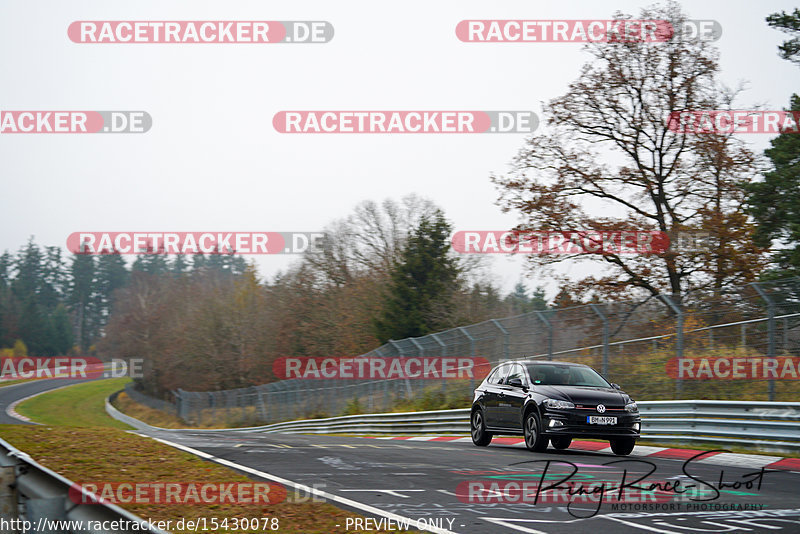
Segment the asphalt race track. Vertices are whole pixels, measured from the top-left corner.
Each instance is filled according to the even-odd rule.
[[[612,454],[569,450],[532,453],[518,445],[493,444],[486,448],[475,447],[468,439],[446,442],[267,433],[160,431],[149,435],[229,461],[411,519],[411,527],[418,527],[417,520],[442,527],[440,532],[479,533],[516,532],[539,533],[612,531],[617,534],[640,532],[680,533],[697,532],[800,532],[800,472],[782,470],[768,471],[761,475],[761,489],[756,488],[760,468],[717,465],[696,460],[687,464],[687,473],[719,489],[720,476],[723,486],[717,499],[704,502],[678,503],[670,493],[657,511],[611,510],[614,504],[638,505],[633,502],[616,502],[611,494],[598,510],[597,502],[575,502],[567,509],[568,501],[546,503],[469,502],[466,482],[540,481],[547,460],[551,460],[544,484],[553,484],[577,466],[573,479],[589,482],[607,481],[608,486],[619,483],[626,468],[630,477],[656,469],[646,480],[694,482],[713,497],[708,485],[691,480],[683,472],[685,459],[648,458],[633,462],[604,465],[620,459]],[[751,481],[753,489],[731,489],[730,484]],[[358,532],[343,525],[341,532]],[[730,510],[731,506],[745,508],[750,510]]]
[[[646,446],[638,449],[624,462],[610,453],[573,450],[532,453],[519,444],[505,444],[502,438],[483,449],[473,445],[467,436],[455,441],[432,441],[428,438],[412,438],[403,440],[233,431],[164,431],[145,434],[241,471],[255,478],[264,478],[300,488],[300,499],[312,499],[307,487],[338,506],[379,521],[393,518],[392,527],[408,519],[408,527],[436,532],[481,533],[579,533],[612,532],[616,534],[651,532],[668,534],[711,533],[800,532],[800,470],[761,469],[776,460],[767,457],[756,466],[751,456],[739,462],[712,458],[689,460],[686,452],[676,451],[675,458],[643,456]],[[0,388],[0,423],[20,423],[6,414],[7,406],[18,399],[81,381],[44,380]],[[659,483],[662,491],[654,502],[652,495],[628,489],[620,502],[619,483],[631,484],[649,472],[646,481]],[[539,503],[517,501],[533,501],[537,485],[557,487],[539,494]],[[605,488],[605,500],[579,492]],[[340,532],[360,532],[359,524],[342,524]],[[510,491],[509,486],[529,483],[524,492]]]
[[[0,387],[0,424],[30,424],[10,416],[7,412],[8,407],[16,401],[47,391],[63,387],[88,381],[87,379],[59,379],[57,380],[38,380],[27,382],[23,382],[18,384]]]

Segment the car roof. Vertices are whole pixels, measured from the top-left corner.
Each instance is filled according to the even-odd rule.
[[[521,360],[517,361],[502,362],[505,363],[517,363],[525,365],[533,364],[550,365],[569,366],[573,366],[590,367],[584,364],[572,362],[559,361],[543,360]]]

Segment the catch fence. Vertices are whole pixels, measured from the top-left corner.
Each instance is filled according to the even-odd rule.
[[[675,376],[676,362],[702,358],[740,360],[746,371],[765,358],[800,357],[800,278],[754,283],[707,298],[680,302],[668,294],[634,301],[598,303],[572,307],[537,310],[511,317],[489,320],[420,337],[390,341],[359,358],[463,357],[486,358],[487,364],[475,368],[476,374],[470,379],[287,379],[247,388],[208,392],[174,391],[174,412],[191,425],[228,426],[264,424],[306,418],[395,411],[448,409],[468,406],[474,388],[491,367],[503,361],[521,359],[554,359],[589,364],[638,400],[700,399],[800,401],[800,382],[789,375],[777,380],[759,366],[757,376],[745,379],[734,379],[717,376],[683,379]]]

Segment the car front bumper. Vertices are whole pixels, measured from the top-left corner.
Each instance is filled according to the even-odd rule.
[[[620,412],[600,414],[596,413],[588,413],[584,410],[546,410],[542,419],[543,426],[542,433],[549,437],[563,436],[582,437],[596,437],[600,438],[615,437],[627,437],[636,438],[640,437],[641,425],[640,413]],[[588,423],[587,418],[591,416],[607,416],[616,417],[616,424],[598,424]]]

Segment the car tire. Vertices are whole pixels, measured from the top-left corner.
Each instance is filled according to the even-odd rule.
[[[528,449],[534,452],[543,452],[547,447],[549,439],[541,433],[541,427],[537,413],[535,411],[531,411],[525,415],[523,422],[523,428],[525,444]]]
[[[567,436],[560,436],[556,437],[550,438],[550,441],[554,448],[558,450],[562,450],[567,449],[570,445],[573,437]]]
[[[494,436],[486,430],[485,423],[482,411],[481,409],[477,409],[472,413],[471,420],[471,434],[473,443],[477,446],[488,446]]]
[[[609,440],[611,448],[614,454],[622,456],[629,455],[633,450],[636,442],[635,438],[630,438],[624,437],[622,438],[614,438]]]

